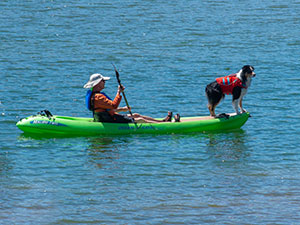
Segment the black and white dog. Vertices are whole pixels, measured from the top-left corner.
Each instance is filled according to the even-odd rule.
[[[214,82],[211,83],[206,86],[206,94],[208,101],[208,108],[211,116],[216,117],[215,110],[216,107],[225,96],[225,94],[232,94],[233,98],[232,99],[232,104],[237,114],[242,113],[247,111],[242,107],[242,100],[251,84],[252,77],[255,77],[256,75],[254,72],[254,67],[249,65],[245,65],[238,73],[229,75],[229,76],[217,78]],[[238,110],[238,105],[241,111]]]

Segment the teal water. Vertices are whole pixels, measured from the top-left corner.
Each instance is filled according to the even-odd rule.
[[[298,224],[300,219],[299,211],[300,197],[299,109],[300,95],[299,85],[300,1],[235,1],[231,0],[217,1],[175,1],[163,2],[154,0],[140,1],[19,1],[0,1],[0,88],[0,224]],[[132,111],[156,117],[164,117],[169,110],[184,116],[208,115],[204,90],[206,85],[217,77],[236,72],[245,64],[254,65],[257,74],[244,100],[244,106],[253,115],[241,129],[236,131],[212,134],[168,135],[143,135],[104,137],[51,138],[37,138],[24,135],[14,125],[19,119],[46,109],[57,115],[90,116],[84,105],[85,91],[82,87],[92,73],[99,72],[112,78],[107,84],[106,92],[113,97],[117,88],[117,84],[111,62],[115,64],[119,70]],[[229,96],[217,108],[217,113],[233,111]]]

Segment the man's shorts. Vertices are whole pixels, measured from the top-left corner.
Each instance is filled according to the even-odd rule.
[[[117,114],[111,115],[107,112],[95,112],[94,115],[94,122],[99,122],[116,123],[134,123],[134,119],[132,118],[130,118],[125,115]]]

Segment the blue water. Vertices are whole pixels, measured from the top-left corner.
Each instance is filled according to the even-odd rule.
[[[165,2],[153,0],[137,1],[108,1],[100,2],[95,0],[65,1],[21,1],[11,0],[0,2],[0,199],[0,224],[13,224],[298,224],[300,220],[299,208],[300,198],[299,104],[300,100],[299,56],[300,38],[300,2],[291,0],[284,1],[236,1],[230,0],[184,1],[178,0]],[[118,67],[132,111],[156,117],[163,117],[170,110],[183,116],[208,115],[204,90],[206,85],[217,77],[237,72],[245,63],[253,65],[257,74],[244,100],[244,107],[253,115],[240,130],[210,134],[204,133],[185,135],[139,135],[104,137],[50,138],[36,138],[24,135],[15,125],[18,120],[47,108],[55,115],[91,116],[84,104],[85,91],[82,87],[92,73],[99,72],[112,78],[106,85],[106,92],[113,97],[117,88],[112,62]],[[216,113],[233,112],[229,96],[217,108]]]

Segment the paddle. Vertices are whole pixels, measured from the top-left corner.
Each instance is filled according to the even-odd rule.
[[[129,106],[126,96],[124,91],[122,91],[123,96],[127,107],[129,110],[130,115],[133,117],[133,115]],[[112,64],[114,68],[116,75],[117,80],[120,86],[122,87],[121,82],[119,77],[119,73],[116,68],[114,64]]]

